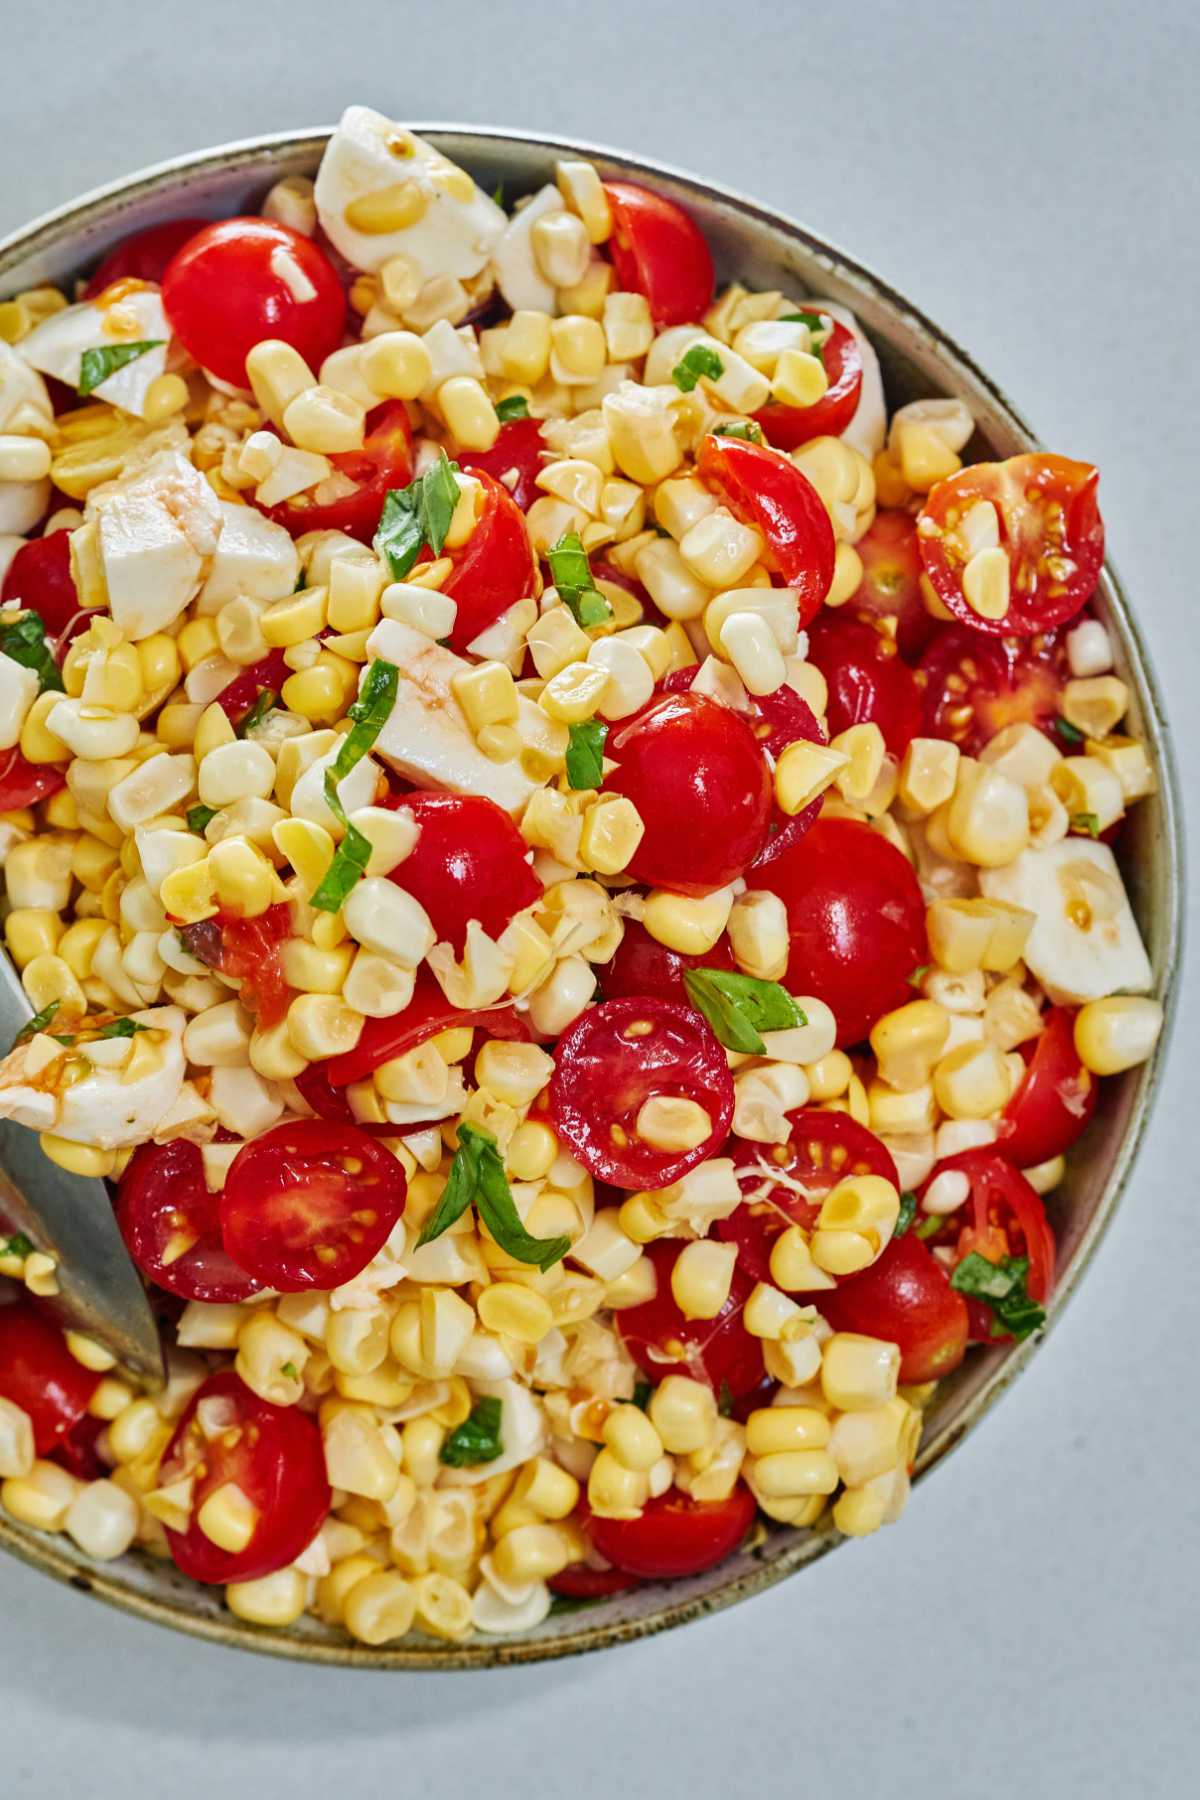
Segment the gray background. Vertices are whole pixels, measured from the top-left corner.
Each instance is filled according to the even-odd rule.
[[[0,1574],[0,1795],[122,1797],[150,1785],[178,1800],[236,1791],[263,1800],[335,1792],[575,1796],[710,1796],[804,1790],[857,1797],[1172,1796],[1192,1791],[1200,1734],[1196,1705],[1197,1493],[1194,1112],[1200,1033],[1185,1004],[1172,1069],[1128,1202],[1048,1352],[978,1434],[922,1491],[901,1527],[823,1561],[786,1587],[674,1636],[575,1663],[484,1675],[378,1676],[290,1667],[194,1644],[107,1612],[6,1560]],[[1195,498],[1195,302],[1200,31],[1194,0],[912,0],[889,6],[697,1],[685,9],[618,0],[410,5],[316,0],[35,6],[0,0],[4,112],[0,231],[136,166],[228,138],[329,122],[352,99],[410,118],[460,119],[558,131],[634,149],[715,177],[802,218],[896,282],[970,347],[1054,447],[1100,463],[1110,544],[1142,612],[1176,726],[1185,782],[1198,771]]]

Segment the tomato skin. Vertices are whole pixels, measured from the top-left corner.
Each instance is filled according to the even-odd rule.
[[[162,274],[162,301],[172,330],[190,356],[206,370],[239,387],[249,386],[244,360],[251,349],[263,339],[282,339],[298,351],[314,371],[340,345],[346,318],[346,299],[334,268],[317,244],[285,225],[259,217],[227,218],[203,227],[177,250]],[[272,267],[272,256],[281,251],[290,255],[316,292],[300,301]]]
[[[31,1418],[36,1453],[42,1457],[54,1448],[84,1415],[101,1376],[84,1368],[69,1352],[62,1331],[48,1313],[30,1301],[22,1300],[0,1308],[0,1394],[22,1408]]]
[[[740,1547],[756,1518],[756,1504],[749,1489],[740,1481],[726,1500],[699,1502],[675,1488],[648,1502],[637,1519],[619,1520],[589,1516],[585,1529],[596,1550],[615,1567],[646,1580],[683,1578],[714,1567]]]
[[[967,1202],[946,1217],[929,1244],[950,1247],[955,1265],[976,1251],[995,1263],[1006,1256],[1028,1256],[1029,1262],[1026,1284],[1030,1298],[1043,1305],[1053,1291],[1057,1249],[1041,1198],[1022,1173],[991,1148],[962,1152],[938,1163],[921,1189],[921,1197],[938,1174],[956,1170],[967,1175],[971,1190]],[[995,1316],[985,1302],[971,1298],[967,1302],[971,1341],[995,1343],[1008,1335],[994,1330]]]
[[[6,753],[0,751],[0,812],[16,811],[33,805],[63,788],[66,781],[65,764],[30,764],[15,748]]]
[[[679,954],[658,943],[636,920],[626,920],[621,944],[612,959],[599,970],[605,998],[644,996],[688,1002],[683,980],[684,970],[704,967],[733,972],[736,965],[728,938],[723,934],[711,951],[696,956]]]
[[[1064,637],[1055,631],[1023,639],[998,639],[956,624],[940,627],[921,657],[917,677],[923,689],[924,733],[955,741],[966,754],[975,755],[1005,726],[1029,723],[1053,739],[1053,725],[1060,713],[1062,689],[1070,674]]]
[[[863,578],[857,590],[840,610],[841,614],[880,623],[894,620],[894,628],[887,626],[905,659],[918,657],[935,630],[935,621],[926,606],[920,589],[922,566],[915,521],[909,513],[898,510],[880,510],[866,533],[853,545],[863,565]]]
[[[1042,1032],[1034,1042],[1026,1072],[1006,1108],[994,1149],[1020,1169],[1030,1168],[1064,1153],[1081,1135],[1095,1111],[1099,1082],[1083,1065],[1074,1046],[1074,1023],[1078,1009],[1058,1005],[1045,1013]]]
[[[597,1569],[578,1562],[569,1566],[547,1580],[547,1585],[553,1593],[567,1598],[584,1599],[597,1599],[616,1593],[631,1590],[641,1585],[639,1578],[615,1568]],[[581,1510],[580,1523],[591,1515]]]
[[[604,779],[604,791],[622,794],[633,800],[646,829],[628,870],[637,880],[688,895],[702,895],[737,879],[761,848],[769,821],[773,794],[770,772],[749,724],[743,717],[705,695],[670,694],[610,733],[605,751],[619,766]]]
[[[532,592],[537,567],[523,514],[513,497],[501,483],[482,471],[478,472],[486,497],[472,534],[463,546],[447,552],[454,566],[440,591],[456,601],[457,615],[450,637],[451,647],[460,653],[468,649],[473,640],[514,604]]]
[[[919,733],[922,722],[922,695],[915,676],[899,655],[895,641],[869,623],[839,612],[819,618],[810,629],[808,657],[825,675],[829,692],[826,720],[830,735],[835,736],[854,724],[868,722],[878,725],[890,754],[900,759],[912,738]]]
[[[613,216],[613,232],[608,244],[620,289],[640,293],[647,299],[656,328],[700,321],[712,302],[715,280],[713,261],[703,234],[683,209],[665,197],[632,182],[616,181],[603,183]]]
[[[853,420],[861,395],[863,368],[861,349],[854,334],[839,321],[833,320],[832,333],[820,350],[829,384],[826,393],[811,406],[799,407],[773,402],[753,415],[771,445],[787,453],[820,436],[840,436]]]
[[[392,1152],[358,1129],[315,1119],[284,1123],[243,1145],[230,1167],[220,1199],[221,1240],[232,1259],[264,1285],[288,1291],[338,1287],[362,1271],[382,1247],[404,1211],[407,1185],[404,1169]]]
[[[219,1194],[207,1188],[200,1148],[183,1138],[160,1144],[148,1143],[139,1147],[119,1180],[116,1214],[121,1235],[138,1269],[157,1286],[181,1298],[213,1304],[241,1302],[260,1290],[261,1284],[236,1265],[225,1250],[221,1240]],[[194,1234],[198,1241],[181,1255],[168,1261],[164,1254],[174,1233]]]
[[[326,1472],[321,1434],[311,1417],[294,1406],[278,1406],[257,1397],[231,1370],[210,1376],[199,1388],[182,1415],[163,1458],[164,1480],[180,1479],[199,1464],[205,1472],[195,1474],[193,1515],[185,1533],[167,1529],[168,1546],[176,1566],[192,1579],[210,1586],[257,1579],[289,1564],[306,1548],[328,1514],[332,1496]],[[195,1517],[207,1495],[229,1480],[236,1483],[260,1512],[250,1544],[240,1552],[224,1551],[203,1533]],[[233,1421],[228,1432],[207,1442],[195,1418],[203,1401],[224,1401]]]
[[[318,506],[301,494],[273,506],[260,508],[268,518],[281,525],[295,538],[312,531],[339,530],[369,545],[376,534],[388,490],[408,486],[412,478],[412,428],[405,405],[400,401],[389,401],[368,414],[362,450],[332,454],[329,459],[335,469],[359,484],[355,491]]]
[[[957,618],[977,631],[999,636],[1029,636],[1063,623],[1079,612],[1096,587],[1104,557],[1104,528],[1097,502],[1098,471],[1090,464],[1035,451],[997,463],[973,464],[932,488],[918,521],[918,542],[926,573],[940,599]],[[980,498],[991,501],[1000,515],[1001,541],[1008,554],[1012,578],[1010,605],[1003,619],[984,619],[969,605],[962,588],[964,555],[952,531],[954,519]],[[1066,563],[1066,573],[1051,566]]]
[[[16,553],[5,575],[0,594],[0,605],[19,604],[39,616],[49,638],[56,638],[64,632],[79,610],[77,591],[71,574],[69,549],[70,531],[62,528],[40,538],[29,539]]]
[[[817,490],[793,463],[779,451],[744,440],[706,434],[696,452],[696,473],[742,522],[760,529],[766,541],[763,559],[797,595],[801,629],[810,624],[829,591],[833,579],[835,546],[832,523]]]
[[[624,1189],[666,1188],[717,1150],[729,1133],[734,1103],[733,1084],[725,1053],[703,1016],[685,1004],[645,997],[611,999],[587,1008],[560,1039],[549,1091],[554,1130],[593,1176]],[[703,1106],[711,1121],[710,1134],[694,1149],[658,1151],[636,1135],[635,1122],[642,1103],[655,1095],[684,1096]]]
[[[244,669],[226,685],[217,696],[217,701],[235,728],[254,706],[264,691],[269,691],[278,696],[284,683],[292,672],[284,657],[283,650],[273,650],[265,657]]]
[[[524,513],[538,496],[535,480],[543,465],[544,440],[540,421],[531,417],[510,420],[502,425],[496,441],[488,451],[461,451],[457,458],[465,473],[484,474],[506,486],[517,506]],[[516,481],[510,486],[501,479],[512,470],[516,472]]]
[[[734,1400],[755,1389],[765,1378],[761,1343],[745,1330],[742,1315],[745,1303],[755,1282],[736,1266],[728,1299],[715,1320],[686,1319],[674,1300],[670,1283],[671,1272],[684,1246],[681,1240],[664,1239],[648,1244],[644,1250],[654,1267],[658,1286],[654,1298],[639,1305],[619,1310],[616,1327],[627,1350],[646,1376],[657,1385],[667,1374],[684,1373],[694,1380],[704,1382],[719,1396],[725,1387]]]
[[[354,1049],[321,1063],[333,1088],[341,1088],[366,1077],[384,1062],[404,1054],[442,1031],[458,1026],[482,1026],[491,1037],[530,1042],[532,1034],[523,1016],[510,1005],[474,1010],[461,1010],[450,1005],[432,973],[424,968],[417,975],[413,999],[403,1013],[387,1019],[368,1019]]]
[[[861,1042],[878,1017],[913,997],[908,976],[928,958],[924,900],[915,874],[903,854],[870,827],[853,820],[820,818],[803,840],[755,873],[755,884],[778,893],[788,910],[791,950],[785,984],[791,993],[811,993],[829,1004],[837,1021],[839,1046]]]
[[[80,1480],[88,1482],[109,1477],[112,1468],[99,1455],[97,1443],[107,1428],[106,1421],[85,1414],[65,1434],[50,1453],[50,1459],[66,1469]]]
[[[834,1330],[858,1333],[898,1344],[901,1352],[900,1382],[913,1385],[943,1378],[961,1363],[965,1354],[969,1330],[968,1307],[962,1296],[950,1286],[948,1275],[924,1243],[910,1230],[903,1237],[892,1240],[875,1263],[863,1272],[840,1280],[835,1288],[819,1295],[820,1311]]]
[[[410,810],[420,830],[414,849],[388,877],[418,900],[428,914],[439,940],[449,941],[461,958],[468,922],[474,918],[489,936],[498,939],[516,914],[539,899],[544,887],[526,860],[528,847],[509,815],[493,801],[482,796],[418,792],[387,797],[382,803],[388,810]]]
[[[179,933],[189,953],[220,973],[243,982],[237,998],[266,1027],[277,1024],[287,1012],[292,993],[282,970],[282,947],[292,935],[290,905],[282,901],[254,919],[223,911],[208,920],[183,926]]]
[[[201,218],[184,218],[171,220],[148,228],[122,240],[106,256],[89,279],[81,294],[84,300],[93,300],[114,282],[131,278],[160,285],[166,268],[178,251],[211,222]]]

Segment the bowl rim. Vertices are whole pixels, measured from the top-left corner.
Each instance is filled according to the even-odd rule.
[[[135,1616],[214,1643],[289,1660],[379,1670],[438,1671],[523,1665],[631,1642],[707,1616],[772,1587],[844,1541],[830,1525],[802,1535],[792,1545],[709,1593],[664,1600],[644,1616],[585,1625],[544,1638],[478,1638],[459,1644],[423,1640],[419,1647],[374,1649],[351,1642],[325,1642],[253,1626],[226,1614],[210,1618],[126,1584],[106,1565],[81,1567],[52,1539],[25,1532],[0,1512],[0,1547],[56,1579]],[[1126,1186],[1160,1088],[1178,1005],[1186,910],[1186,866],[1179,779],[1163,698],[1146,643],[1120,577],[1107,555],[1101,582],[1120,629],[1121,645],[1145,705],[1144,734],[1150,740],[1159,786],[1166,869],[1160,964],[1155,983],[1164,1007],[1163,1028],[1153,1057],[1144,1067],[1127,1129],[1116,1149],[1104,1188],[1051,1301],[1044,1329],[1004,1354],[955,1418],[921,1446],[914,1474],[915,1484],[956,1448],[1025,1369],[1052,1332],[1107,1231]],[[669,164],[600,144],[554,134],[468,123],[414,120],[409,128],[424,137],[468,139],[500,151],[515,145],[618,164],[623,171],[669,182],[685,194],[724,204],[752,223],[779,231],[869,292],[872,298],[919,328],[934,349],[967,370],[1031,450],[1043,447],[1025,417],[967,351],[925,311],[861,261],[783,212]],[[84,228],[98,207],[164,194],[191,174],[249,169],[268,157],[318,160],[334,127],[276,131],[183,153],[102,184],[0,237],[0,282],[14,263],[58,246]]]

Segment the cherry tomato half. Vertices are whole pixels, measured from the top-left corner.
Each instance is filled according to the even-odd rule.
[[[613,230],[608,247],[621,289],[642,294],[647,299],[656,328],[700,321],[712,302],[716,276],[709,248],[698,227],[680,206],[660,195],[632,182],[616,181],[603,184],[612,213]]]
[[[1023,639],[990,637],[962,626],[945,626],[937,632],[921,658],[917,677],[924,689],[924,731],[957,743],[965,754],[974,755],[998,732],[1010,725],[1027,723],[1050,735],[1060,711],[1062,690],[1069,673],[1064,637],[1052,632]]]
[[[748,1488],[740,1481],[726,1500],[698,1502],[675,1488],[648,1502],[637,1519],[619,1520],[591,1516],[586,1523],[587,1535],[601,1555],[618,1568],[647,1580],[679,1578],[699,1573],[723,1561],[741,1545],[755,1520],[757,1506]]]
[[[238,1303],[260,1290],[260,1285],[231,1259],[221,1240],[220,1195],[207,1187],[200,1148],[185,1139],[175,1139],[163,1144],[145,1144],[138,1149],[120,1179],[117,1203],[117,1222],[129,1252],[140,1271],[159,1287],[184,1299],[213,1304]]]
[[[1075,616],[1094,591],[1104,558],[1104,528],[1097,502],[1098,472],[1093,465],[1037,451],[1000,462],[971,465],[932,488],[918,522],[918,540],[924,567],[938,596],[953,614],[974,629],[996,635],[1027,636],[1047,630]],[[967,509],[981,500],[991,502],[999,515],[1001,542],[1010,564],[1010,604],[1003,618],[985,619],[969,606],[961,580],[968,552],[955,528]]]
[[[79,601],[70,568],[69,531],[62,529],[24,543],[12,559],[0,588],[0,605],[18,604],[38,614],[49,638],[58,638],[79,612]]]
[[[31,764],[15,748],[6,753],[0,751],[0,812],[14,811],[31,806],[63,788],[66,780],[65,764]]]
[[[204,369],[241,388],[249,385],[244,362],[249,351],[263,339],[281,339],[298,351],[313,371],[340,345],[347,307],[342,286],[328,258],[313,240],[277,222],[258,217],[227,218],[203,227],[173,255],[162,276],[162,301],[172,330],[190,356]]]
[[[753,415],[772,447],[789,452],[819,436],[839,436],[850,425],[858,406],[862,387],[863,365],[861,349],[852,331],[834,319],[831,333],[820,350],[828,381],[826,393],[811,406],[799,407],[773,402]]]
[[[116,245],[101,262],[83,289],[82,298],[91,301],[115,281],[131,279],[160,285],[167,266],[178,251],[208,225],[209,221],[199,218],[185,218],[168,221],[129,236]]]
[[[492,447],[486,451],[459,451],[456,457],[465,473],[485,474],[499,482],[507,489],[523,513],[540,494],[534,482],[543,465],[544,440],[540,421],[531,417],[510,420],[503,425]]]
[[[770,1254],[776,1238],[792,1223],[812,1230],[826,1194],[844,1178],[873,1173],[897,1185],[897,1174],[891,1154],[875,1135],[843,1113],[801,1109],[789,1114],[790,1135],[787,1144],[761,1144],[732,1136],[727,1147],[744,1199],[734,1213],[715,1225],[720,1239],[738,1244],[738,1267],[757,1281],[770,1281]]]
[[[947,1272],[912,1230],[890,1242],[876,1262],[863,1272],[840,1280],[835,1289],[819,1295],[820,1312],[834,1330],[858,1333],[897,1344],[901,1352],[899,1379],[909,1385],[940,1379],[960,1364],[966,1351],[969,1325],[967,1303],[950,1285]]]
[[[320,1431],[311,1417],[294,1406],[279,1406],[259,1398],[231,1371],[210,1376],[192,1397],[164,1454],[160,1478],[166,1484],[193,1476],[193,1512],[186,1532],[166,1531],[174,1563],[192,1579],[210,1586],[258,1579],[292,1562],[309,1544],[329,1512],[331,1497]],[[207,1498],[226,1483],[236,1485],[256,1509],[258,1515],[249,1544],[239,1552],[224,1551],[203,1532],[196,1516]]]
[[[285,660],[283,650],[276,649],[255,663],[247,667],[223,688],[217,696],[217,702],[225,712],[231,724],[236,727],[247,713],[251,711],[263,692],[269,691],[278,696],[284,683],[292,672]]]
[[[812,622],[833,580],[835,545],[831,521],[816,488],[786,456],[772,448],[739,439],[709,434],[702,438],[696,457],[696,474],[742,522],[761,530],[766,544],[762,560],[796,591],[801,628]]]
[[[404,1211],[407,1185],[403,1167],[392,1153],[363,1132],[317,1119],[283,1123],[245,1144],[230,1166],[220,1201],[221,1234],[226,1249],[237,1264],[265,1285],[285,1291],[337,1287],[361,1272],[382,1247]]]
[[[474,639],[519,600],[533,592],[536,564],[523,513],[505,486],[482,471],[476,471],[484,489],[484,502],[472,533],[463,545],[447,552],[454,566],[442,585],[441,592],[455,601],[457,609],[455,624],[450,636],[451,647],[460,652],[467,650]]]
[[[788,744],[798,740],[823,744],[829,742],[825,728],[805,702],[786,685],[772,695],[755,698],[753,704],[758,717],[753,728],[760,744],[777,760]],[[823,801],[818,797],[797,814],[786,816],[773,801],[771,821],[766,841],[751,867],[757,872],[799,843],[819,817]]]
[[[30,1415],[36,1453],[44,1456],[59,1443],[84,1415],[101,1376],[84,1368],[69,1352],[63,1332],[49,1314],[28,1300],[0,1307],[0,1394]]]
[[[920,586],[922,567],[914,518],[904,511],[880,510],[866,533],[853,545],[863,565],[863,577],[857,590],[840,610],[843,616],[851,616],[883,624],[906,659],[918,656],[934,631],[935,621],[925,605]]]
[[[417,976],[413,998],[403,1012],[388,1019],[367,1019],[355,1048],[321,1064],[335,1089],[365,1078],[384,1062],[403,1055],[429,1038],[453,1027],[481,1025],[490,1037],[529,1041],[531,1033],[522,1015],[509,1005],[468,1011],[451,1006],[431,972],[423,969]]]
[[[916,677],[899,655],[895,640],[872,623],[839,612],[820,617],[810,629],[808,656],[826,678],[828,689],[827,727],[833,737],[857,723],[873,722],[878,726],[892,755],[899,759],[922,725],[922,696]]]
[[[944,1223],[928,1242],[952,1252],[952,1267],[974,1251],[995,1263],[1007,1257],[1028,1257],[1027,1292],[1040,1305],[1047,1301],[1053,1289],[1056,1257],[1055,1243],[1042,1200],[1026,1178],[1003,1157],[990,1148],[963,1152],[939,1162],[922,1188],[922,1195],[936,1176],[952,1169],[965,1173],[971,1185],[967,1202],[944,1218]],[[993,1342],[1005,1334],[995,1331],[995,1315],[983,1301],[969,1298],[967,1305],[972,1341]]]
[[[369,545],[375,536],[388,491],[408,486],[412,478],[412,429],[404,402],[391,400],[368,414],[362,450],[331,454],[329,459],[336,472],[357,484],[353,490],[320,505],[302,493],[262,511],[296,538],[312,531],[339,530]]]
[[[389,877],[423,906],[440,940],[449,941],[461,958],[468,922],[474,918],[492,939],[499,937],[517,913],[537,901],[544,888],[527,861],[528,847],[508,813],[487,797],[432,792],[390,796],[382,802],[389,810],[409,810],[420,829],[414,849]]]
[[[642,1371],[656,1384],[669,1374],[683,1373],[710,1386],[713,1392],[735,1400],[757,1388],[764,1378],[761,1342],[746,1331],[742,1315],[746,1300],[755,1283],[736,1267],[730,1294],[716,1319],[687,1319],[674,1301],[670,1283],[672,1269],[684,1246],[679,1240],[662,1240],[645,1246],[654,1267],[657,1283],[655,1298],[618,1312],[617,1324],[623,1343]]]
[[[65,1434],[50,1453],[50,1459],[66,1469],[80,1480],[88,1482],[109,1477],[112,1465],[103,1460],[98,1451],[99,1440],[107,1428],[107,1421],[84,1414]]]
[[[1065,1152],[1081,1135],[1095,1111],[1099,1081],[1083,1065],[1074,1046],[1075,1009],[1059,1005],[1046,1013],[1041,1034],[1033,1041],[1027,1069],[1008,1104],[1000,1124],[995,1150],[1021,1169],[1031,1168]]]
[[[593,1568],[581,1562],[569,1566],[547,1580],[547,1585],[552,1592],[565,1598],[585,1600],[596,1599],[635,1588],[641,1584],[638,1578],[615,1568]]]
[[[635,997],[609,1000],[588,1008],[559,1041],[549,1103],[556,1131],[592,1175],[619,1187],[637,1190],[667,1187],[716,1151],[728,1135],[735,1097],[725,1052],[701,1014],[686,1005],[660,999]],[[690,1098],[707,1112],[711,1131],[692,1149],[664,1152],[639,1137],[636,1124],[642,1105],[653,1096]]]
[[[223,911],[208,920],[182,926],[180,934],[186,948],[197,959],[225,976],[242,981],[238,999],[265,1028],[278,1023],[286,1013],[292,993],[283,971],[282,949],[292,934],[290,906],[281,902],[253,919]]]
[[[627,919],[621,943],[612,959],[600,969],[601,982],[606,998],[646,996],[687,1003],[682,974],[687,969],[705,967],[733,971],[736,967],[728,937],[723,935],[712,949],[702,955],[685,955],[672,951],[653,938],[638,921]]]
[[[603,780],[605,791],[623,794],[634,803],[646,829],[628,871],[645,883],[690,895],[707,893],[738,878],[762,846],[771,812],[772,786],[769,768],[746,718],[705,695],[670,694],[610,733],[605,751],[619,766]]]
[[[915,874],[903,854],[869,826],[850,820],[821,818],[803,840],[754,872],[755,883],[779,894],[788,911],[791,951],[785,984],[791,993],[811,993],[829,1004],[837,1020],[839,1046],[863,1041],[876,1019],[913,996],[907,977],[928,958],[924,900]]]

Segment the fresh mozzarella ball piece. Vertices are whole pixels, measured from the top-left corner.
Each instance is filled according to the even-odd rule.
[[[283,527],[266,518],[253,506],[221,501],[219,508],[222,522],[218,542],[207,577],[195,601],[198,615],[214,614],[234,598],[245,597],[266,602],[284,598],[294,591],[300,570],[300,559],[293,539]]]
[[[1028,848],[1006,867],[980,870],[980,887],[985,896],[1027,908],[1036,918],[1023,952],[1024,962],[1055,1003],[1081,1004],[1120,991],[1143,993],[1153,984],[1151,967],[1111,848],[1102,843],[1072,835],[1045,849]]]
[[[119,368],[93,388],[89,397],[102,400],[138,417],[144,416],[146,393],[152,383],[165,372],[170,329],[157,288],[145,288],[122,295],[118,306],[131,324],[116,337],[108,326],[113,309],[89,301],[68,307],[49,316],[20,342],[20,354],[31,367],[76,389],[80,386],[83,352],[90,350],[113,350],[134,342],[154,345]]]
[[[805,302],[806,308],[827,313],[852,332],[859,345],[863,364],[862,383],[859,401],[853,418],[841,435],[841,440],[871,461],[883,449],[887,434],[887,415],[881,371],[875,350],[853,313],[848,308],[824,299],[812,299]]]
[[[98,521],[100,551],[113,621],[135,642],[160,631],[175,621],[194,597],[217,546],[224,521],[220,502],[209,484],[182,452],[170,450],[161,452],[133,476],[96,490],[88,497],[87,512]]]
[[[534,255],[532,236],[534,226],[539,220],[565,211],[565,205],[557,187],[551,184],[542,188],[507,223],[493,250],[492,261],[501,293],[513,312],[524,310],[552,314],[556,306],[556,290],[543,274]]]

